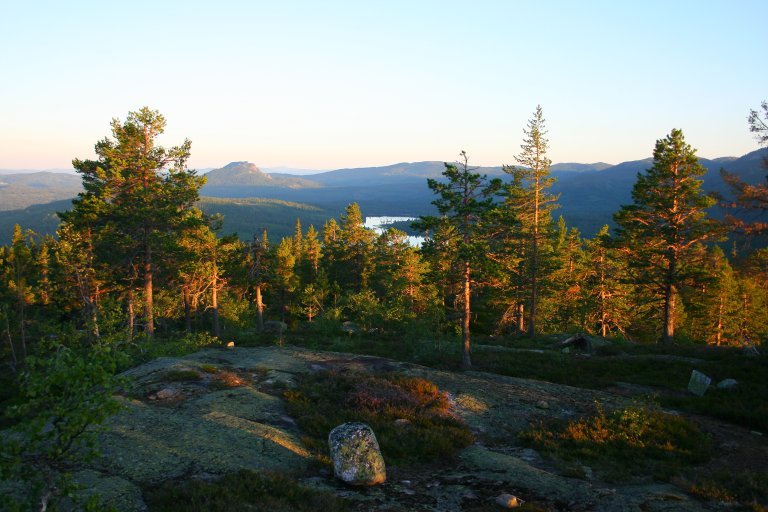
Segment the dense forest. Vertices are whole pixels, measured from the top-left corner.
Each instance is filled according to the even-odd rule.
[[[355,202],[337,219],[320,226],[296,224],[294,235],[274,241],[267,230],[247,243],[221,232],[221,217],[206,215],[195,206],[205,180],[187,168],[191,142],[168,148],[156,144],[166,125],[161,113],[144,108],[112,123],[110,136],[96,142],[96,160],[73,160],[85,188],[62,218],[56,236],[41,237],[16,225],[11,245],[0,247],[0,326],[6,395],[13,403],[10,423],[22,417],[41,438],[49,434],[34,418],[43,396],[55,396],[62,380],[80,381],[82,387],[66,396],[70,423],[64,423],[41,467],[65,453],[72,440],[110,411],[106,393],[100,401],[83,398],[121,366],[120,352],[151,353],[152,347],[178,339],[231,340],[258,333],[356,331],[461,342],[462,367],[472,367],[473,336],[525,340],[551,334],[579,332],[640,343],[687,343],[758,348],[768,339],[768,249],[730,242],[734,234],[743,239],[766,232],[766,223],[744,221],[737,211],[768,211],[768,183],[750,186],[727,172],[723,176],[733,190],[733,200],[703,194],[700,179],[705,170],[677,128],[655,142],[652,166],[637,176],[630,203],[614,213],[615,230],[606,227],[589,239],[557,215],[558,197],[552,194],[546,125],[539,107],[525,127],[516,165],[505,167],[506,179],[489,179],[474,169],[466,152],[456,164],[446,164],[442,180],[429,180],[439,215],[422,217],[413,227],[428,236],[422,248],[412,247],[403,231],[392,228],[379,235],[363,227],[364,216]],[[749,117],[749,126],[763,146],[768,142],[768,106]],[[735,212],[724,220],[710,219],[707,210],[719,202]]]
[[[353,202],[341,217],[319,226],[302,226],[298,219],[293,236],[271,241],[267,231],[247,244],[220,233],[221,218],[207,216],[194,206],[204,180],[185,167],[191,143],[167,149],[155,144],[166,123],[159,113],[144,109],[112,124],[112,136],[96,143],[97,160],[73,161],[85,188],[63,218],[56,237],[41,238],[17,225],[11,245],[0,248],[0,317],[4,332],[3,357],[19,366],[40,338],[65,329],[87,332],[92,340],[121,335],[131,339],[183,332],[209,332],[213,335],[251,329],[262,330],[267,319],[284,322],[291,328],[354,321],[361,329],[420,330],[447,335],[474,332],[487,335],[535,336],[542,333],[580,331],[644,342],[677,341],[723,345],[759,344],[768,334],[768,249],[747,250],[726,242],[729,232],[756,234],[766,226],[758,222],[745,223],[732,216],[720,223],[707,217],[707,210],[717,202],[700,191],[701,166],[679,129],[656,142],[652,167],[637,176],[632,203],[614,214],[617,229],[587,239],[555,215],[558,199],[550,193],[548,145],[542,112],[538,109],[525,130],[518,166],[505,167],[509,180],[488,179],[474,171],[465,152],[459,164],[446,164],[443,180],[429,180],[441,216],[423,217],[415,226],[429,236],[422,249],[409,246],[402,231],[391,229],[378,236],[363,227],[363,214]],[[737,196],[732,207],[765,210],[765,185],[749,186],[726,174]],[[750,126],[765,141],[760,116],[752,116]]]

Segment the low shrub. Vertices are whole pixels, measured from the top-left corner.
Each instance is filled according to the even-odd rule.
[[[451,456],[458,450],[469,445],[473,439],[468,427],[452,414],[448,397],[431,382],[421,379],[391,374],[370,375],[366,374],[328,372],[300,377],[295,388],[284,393],[289,412],[307,435],[306,443],[319,453],[327,453],[327,437],[331,429],[344,422],[361,421],[369,424],[375,432],[383,454],[388,463],[407,464],[430,461]]]
[[[618,481],[636,476],[650,475],[659,480],[666,480],[691,464],[703,463],[710,457],[711,439],[694,424],[680,417],[646,407],[629,407],[609,414],[598,404],[595,414],[578,420],[538,426],[522,432],[519,438],[525,443],[548,454],[566,466],[573,462],[587,464],[604,473],[605,479]]]
[[[329,493],[318,491],[298,484],[295,480],[283,475],[272,473],[264,473],[248,470],[243,470],[229,474],[216,481],[190,480],[180,481],[167,481],[157,487],[145,489],[144,497],[150,512],[174,512],[180,510],[188,512],[225,512],[236,511],[269,512],[307,512],[321,510],[325,512],[342,512],[348,510],[345,502]]]
[[[689,486],[689,491],[693,494],[705,499],[732,504],[747,506],[756,511],[768,511],[768,470],[760,471],[721,472],[699,479]]]

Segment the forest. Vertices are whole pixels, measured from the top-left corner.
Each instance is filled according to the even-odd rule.
[[[160,113],[145,107],[111,123],[111,134],[95,144],[96,160],[73,160],[84,189],[63,214],[56,236],[41,236],[17,224],[11,244],[0,247],[0,310],[2,427],[17,426],[30,437],[6,448],[1,466],[17,475],[33,470],[43,489],[63,489],[54,470],[88,428],[117,410],[111,398],[117,372],[151,358],[234,341],[236,345],[255,339],[279,345],[315,338],[365,335],[369,353],[388,355],[405,349],[376,347],[426,339],[436,353],[451,346],[452,368],[473,369],[477,342],[527,347],[536,340],[581,333],[622,343],[653,346],[661,352],[690,345],[763,351],[768,335],[768,249],[758,243],[768,224],[743,212],[764,215],[768,209],[768,181],[754,186],[723,170],[733,195],[712,198],[701,191],[702,167],[682,131],[675,128],[655,142],[652,166],[637,175],[631,202],[614,213],[615,230],[606,226],[589,239],[557,215],[558,197],[551,193],[546,122],[539,106],[525,127],[515,166],[504,166],[505,179],[489,179],[476,171],[464,150],[457,163],[446,163],[442,179],[429,181],[438,215],[421,217],[412,228],[428,237],[422,248],[409,246],[405,232],[392,228],[379,235],[363,227],[364,215],[356,203],[348,204],[344,214],[317,227],[296,220],[294,235],[274,241],[267,230],[247,243],[221,230],[222,217],[207,215],[195,206],[205,179],[187,168],[191,141],[170,148],[156,144],[167,122]],[[768,144],[768,105],[750,115],[748,126],[761,146]],[[724,219],[712,219],[707,211],[717,203],[733,212]],[[61,421],[46,429],[52,407]]]

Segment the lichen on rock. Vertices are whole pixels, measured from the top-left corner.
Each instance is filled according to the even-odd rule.
[[[328,440],[330,451],[336,477],[351,485],[366,486],[378,485],[386,481],[386,473],[385,464],[375,435],[371,427],[364,423],[356,422],[350,422],[337,426],[330,432]]]

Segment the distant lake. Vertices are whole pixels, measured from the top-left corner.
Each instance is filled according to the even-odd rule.
[[[404,222],[417,220],[417,217],[387,216],[380,216],[376,217],[365,217],[364,227],[371,229],[378,235],[382,234],[391,224],[398,222]],[[408,243],[414,247],[420,248],[426,238],[422,236],[407,236]]]

